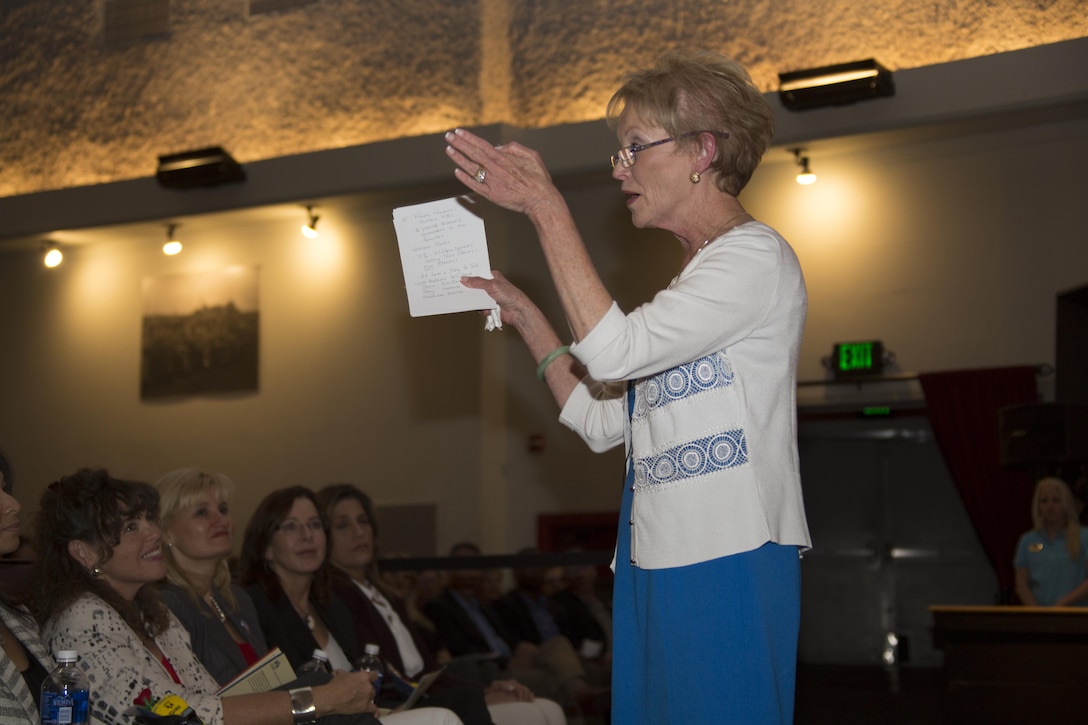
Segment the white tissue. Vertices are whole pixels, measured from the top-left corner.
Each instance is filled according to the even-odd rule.
[[[502,330],[501,311],[499,307],[495,307],[488,315],[485,325],[485,331],[492,331],[496,329]]]

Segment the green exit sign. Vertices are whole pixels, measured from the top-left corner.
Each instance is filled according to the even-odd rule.
[[[869,376],[882,374],[884,369],[884,347],[882,341],[860,341],[856,342],[838,343],[834,345],[832,359],[832,369],[835,377]]]

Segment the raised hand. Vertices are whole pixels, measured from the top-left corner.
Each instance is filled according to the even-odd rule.
[[[468,188],[500,206],[515,212],[530,214],[537,205],[550,202],[558,193],[539,153],[516,142],[495,147],[482,138],[464,129],[457,129],[446,133],[447,146],[446,153],[456,165],[455,176]]]

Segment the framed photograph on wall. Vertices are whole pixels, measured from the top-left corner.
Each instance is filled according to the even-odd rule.
[[[140,399],[145,400],[173,397],[254,391],[258,390],[259,332],[258,267],[235,266],[224,269],[198,273],[144,278],[142,282],[142,318]]]

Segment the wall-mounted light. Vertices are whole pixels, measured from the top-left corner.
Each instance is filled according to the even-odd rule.
[[[804,155],[805,149],[801,148],[794,148],[789,150],[793,153],[796,162],[800,169],[796,177],[797,184],[808,185],[815,183],[817,176],[811,171],[809,158]]]
[[[167,224],[166,241],[163,246],[162,250],[165,255],[172,256],[182,252],[182,243],[176,237],[176,230],[179,224]]]
[[[301,227],[301,232],[306,238],[314,239],[318,237],[317,227],[317,223],[319,219],[318,215],[314,214],[312,205],[306,205],[307,216],[307,220]]]
[[[54,268],[60,265],[63,260],[63,254],[58,244],[54,241],[50,241],[45,244],[45,251],[43,257],[43,263],[46,268]]]
[[[779,96],[782,103],[789,110],[798,111],[834,105],[843,105],[874,98],[895,96],[895,91],[891,72],[873,59],[859,61],[779,74],[780,85]]]

